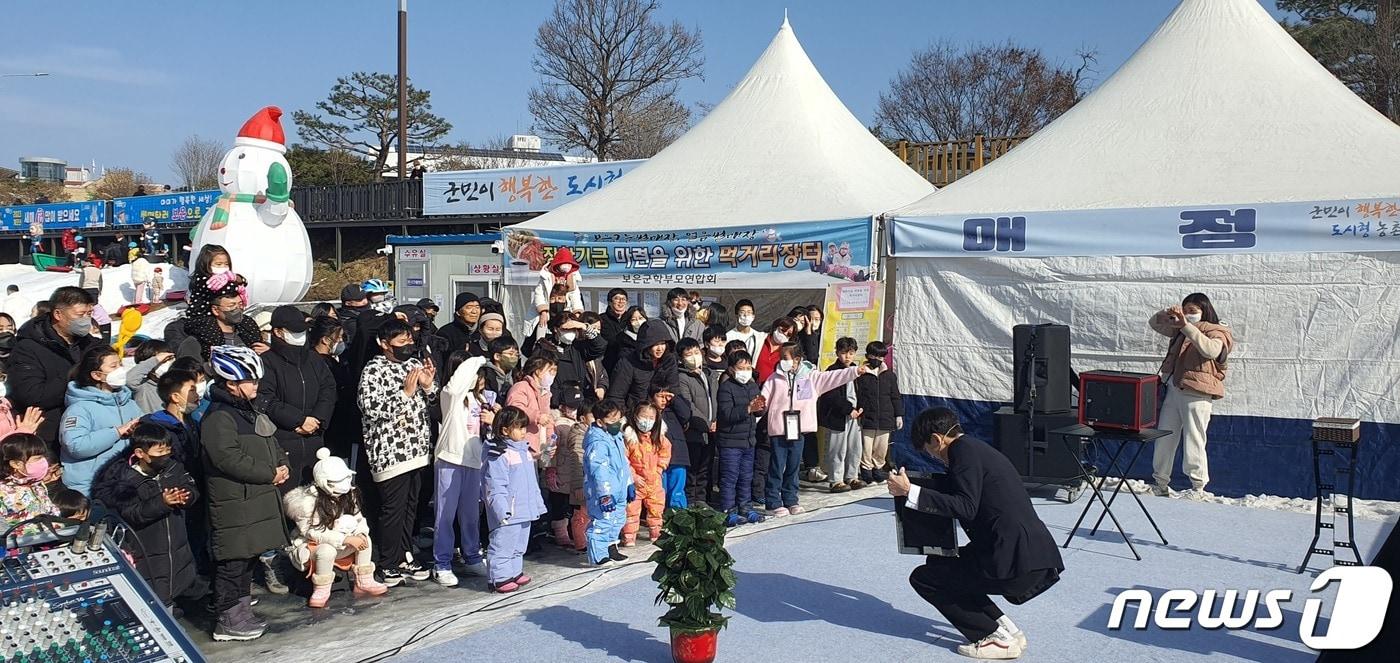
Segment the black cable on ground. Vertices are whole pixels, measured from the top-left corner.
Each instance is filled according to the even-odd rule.
[[[590,567],[568,575],[551,580],[530,590],[509,594],[478,608],[442,617],[422,627],[402,643],[395,647],[361,659],[356,663],[377,663],[402,653],[404,649],[420,642],[464,617],[500,610],[547,598],[571,594],[584,590],[608,574],[646,562],[646,558],[637,557],[625,563],[615,563],[605,567]],[[889,515],[893,512],[881,511],[874,512],[788,521],[758,529],[726,534],[726,542],[793,526],[821,523],[880,515]],[[554,592],[540,593],[538,590],[585,575],[595,576],[578,587]],[[811,514],[879,499],[886,499],[888,496],[871,496],[854,501],[818,507],[807,512]]]

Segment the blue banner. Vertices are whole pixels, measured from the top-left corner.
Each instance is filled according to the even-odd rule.
[[[1146,208],[989,213],[893,218],[890,251],[895,257],[994,257],[1199,255],[1218,253],[1318,252],[1367,252],[1400,251],[1400,197],[1378,199]]]
[[[548,211],[603,188],[641,164],[644,160],[621,161],[523,168],[433,172],[425,174],[423,180],[423,213],[428,216],[539,212]]]
[[[45,233],[70,228],[95,228],[104,227],[106,220],[106,201],[92,201],[10,206],[0,207],[0,226],[4,231],[43,235]]]
[[[540,280],[540,270],[551,261],[558,248],[568,246],[579,266],[587,287],[625,286],[663,288],[698,285],[738,289],[775,288],[823,288],[832,282],[872,280],[872,218],[864,217],[852,219],[691,230],[630,232],[573,232],[508,228],[503,231],[506,284],[535,286]]]
[[[190,224],[197,223],[207,211],[215,205],[220,194],[218,189],[213,190],[113,199],[113,227],[139,226],[149,219],[158,225],[173,224]]]

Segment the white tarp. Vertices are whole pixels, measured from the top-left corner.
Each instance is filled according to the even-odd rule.
[[[1342,253],[1322,238],[1307,252],[1164,257],[991,257],[898,258],[896,333],[901,380],[906,393],[990,401],[1011,400],[1011,327],[1017,323],[1058,322],[1071,325],[1075,369],[1109,368],[1154,372],[1165,352],[1167,342],[1145,326],[1148,315],[1194,291],[1206,292],[1236,336],[1225,398],[1215,406],[1220,414],[1306,419],[1317,416],[1358,416],[1371,421],[1400,422],[1400,289],[1400,253]],[[890,216],[905,218],[1016,216],[1020,211],[1217,207],[1304,201],[1394,200],[1400,196],[1400,129],[1364,103],[1312,59],[1254,0],[1185,0],[1123,67],[1072,110],[988,167]],[[1131,229],[1138,220],[1126,212],[1118,222]],[[1079,240],[1092,245],[1096,237],[1084,227]]]

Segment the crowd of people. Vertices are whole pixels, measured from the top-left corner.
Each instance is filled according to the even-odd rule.
[[[0,485],[7,536],[39,532],[36,515],[115,514],[136,533],[128,552],[164,602],[210,593],[216,640],[257,638],[266,626],[252,611],[254,578],[275,594],[301,585],[312,607],[326,606],[338,568],[359,595],[377,596],[409,579],[455,586],[465,577],[483,577],[492,591],[510,593],[531,582],[523,563],[525,553],[552,542],[601,565],[627,559],[623,550],[659,536],[668,509],[704,502],[725,512],[729,527],[800,513],[799,478],[823,483],[835,493],[885,480],[888,434],[903,425],[900,397],[882,345],[840,339],[835,363],[819,371],[821,308],[796,307],[759,330],[753,302],[740,300],[733,311],[679,288],[668,293],[662,314],[654,319],[623,289],[611,290],[603,312],[585,311],[573,261],[556,258],[542,277],[533,320],[512,331],[500,303],[465,292],[453,301],[452,321],[438,328],[435,302],[398,303],[378,280],[343,287],[340,305],[278,306],[266,317],[248,315],[247,285],[222,247],[206,246],[191,266],[185,317],[123,358],[92,318],[97,293],[75,286],[59,288],[18,327],[0,316],[0,348],[7,349],[0,398],[0,447],[7,473]],[[826,428],[827,458],[817,459],[815,437]],[[432,538],[430,555],[417,549],[424,536]]]

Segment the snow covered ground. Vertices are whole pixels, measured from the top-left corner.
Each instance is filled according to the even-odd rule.
[[[1290,498],[1268,495],[1248,495],[1238,498],[1210,495],[1200,501],[1218,504],[1300,513],[1313,513],[1315,509],[1315,500],[1310,498]],[[1353,499],[1352,503],[1353,515],[1358,519],[1385,521],[1400,515],[1400,502],[1379,500]],[[1142,480],[1130,479],[1129,482],[1139,494],[1150,494],[1150,485]],[[1105,480],[1103,490],[1111,490],[1118,483],[1113,480]],[[1182,498],[1186,493],[1172,491],[1173,497]]]
[[[30,265],[8,264],[0,266],[0,293],[6,285],[17,285],[21,294],[35,302],[47,299],[55,289],[65,286],[78,286],[80,276],[78,272],[38,272]],[[131,269],[129,265],[103,269],[103,290],[98,302],[112,315],[124,306],[134,303],[135,291],[131,281]],[[139,333],[153,337],[161,335],[166,323],[180,315],[178,311],[167,309],[154,312],[145,320]],[[187,271],[167,263],[153,263],[152,267],[161,267],[166,277],[165,291],[182,291],[187,288]]]

